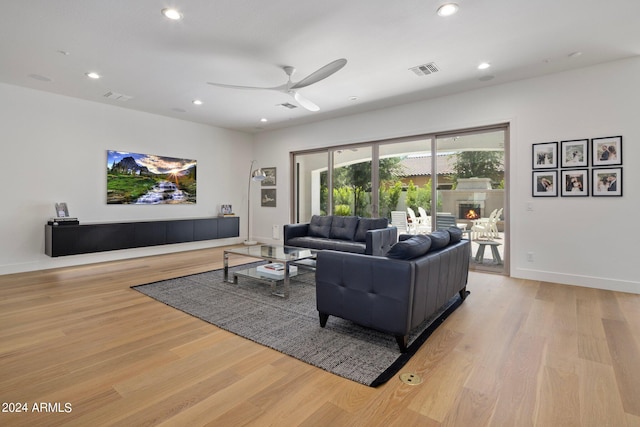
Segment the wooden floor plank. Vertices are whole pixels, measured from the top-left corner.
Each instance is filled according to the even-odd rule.
[[[633,335],[638,333],[638,324],[632,330],[630,326],[626,321],[614,320],[604,318],[603,323],[612,358],[613,366],[616,376],[619,391],[622,398],[623,406],[626,412],[636,416],[640,416],[640,349]]]

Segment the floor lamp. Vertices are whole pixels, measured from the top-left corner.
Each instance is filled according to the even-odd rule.
[[[250,217],[251,209],[250,205],[251,195],[251,182],[254,181],[258,182],[263,181],[266,177],[265,173],[260,168],[253,170],[253,166],[256,160],[252,160],[249,171],[248,190],[247,204],[248,208],[247,213],[247,238],[244,242],[245,245],[256,245],[258,242],[250,240]]]

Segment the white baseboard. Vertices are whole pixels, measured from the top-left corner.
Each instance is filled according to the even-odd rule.
[[[512,269],[511,276],[515,278],[521,278],[531,280],[541,281],[593,288],[629,293],[640,294],[640,282],[614,279],[599,277],[560,273],[529,269]]]

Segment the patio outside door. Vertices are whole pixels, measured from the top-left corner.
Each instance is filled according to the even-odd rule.
[[[437,202],[436,224],[443,226],[452,222],[460,228],[467,230],[465,234],[472,238],[472,255],[471,264],[474,269],[499,273],[504,273],[508,255],[508,228],[505,221],[506,213],[505,145],[506,129],[491,129],[487,130],[445,135],[436,137],[435,186],[434,191]]]

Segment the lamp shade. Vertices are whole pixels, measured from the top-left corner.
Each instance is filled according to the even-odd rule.
[[[260,169],[257,169],[252,172],[251,179],[254,181],[261,181],[265,180],[266,176],[262,169],[258,168]]]

